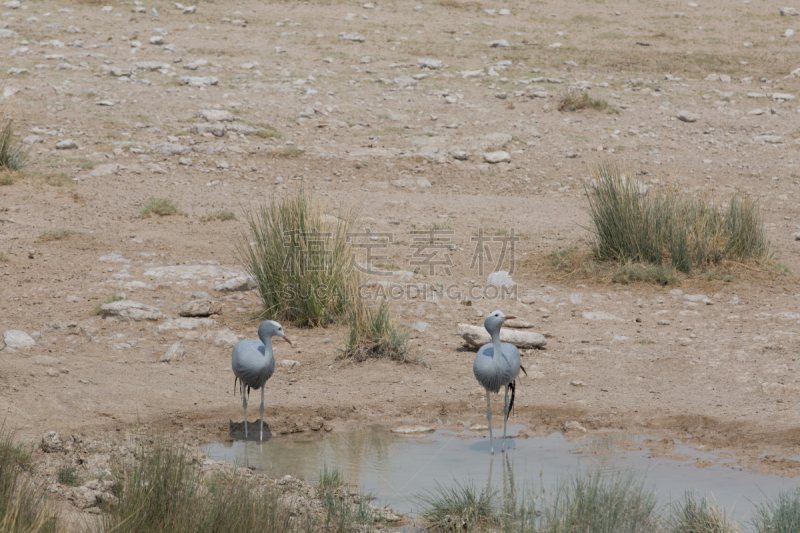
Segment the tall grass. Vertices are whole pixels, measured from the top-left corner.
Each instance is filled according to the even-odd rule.
[[[382,300],[376,307],[370,307],[366,303],[352,306],[349,312],[348,321],[350,326],[346,345],[340,358],[352,358],[359,362],[372,358],[381,358],[385,357],[396,361],[405,362],[408,355],[408,346],[409,332],[404,329],[392,320],[388,304]]]
[[[614,163],[604,162],[596,166],[594,186],[588,193],[593,252],[598,260],[613,260],[623,263],[641,263],[670,266],[687,274],[696,268],[702,269],[726,259],[737,261],[761,261],[768,257],[769,244],[764,235],[762,210],[754,200],[733,195],[726,211],[707,198],[682,197],[675,188],[659,188],[644,194],[640,183],[629,179]]]
[[[497,509],[497,491],[493,491],[486,488],[479,490],[470,481],[466,481],[462,484],[455,480],[452,486],[441,485],[437,480],[434,490],[416,496],[416,501],[422,505],[423,509],[420,515],[435,527],[445,531],[471,530],[487,526],[498,522]]]
[[[22,446],[14,442],[13,435],[0,426],[0,533],[33,533],[58,531],[57,514],[55,508],[47,498],[42,487],[35,484],[26,470],[30,465],[30,453]]]
[[[760,504],[755,509],[752,524],[756,533],[800,533],[800,487],[790,491],[781,491],[777,498]]]
[[[107,508],[95,531],[132,533],[167,532],[175,533],[256,531],[277,532],[311,531],[313,526],[302,518],[291,518],[289,510],[280,505],[280,494],[274,490],[264,489],[235,475],[227,477],[221,475],[206,483],[202,477],[199,468],[188,461],[183,447],[168,437],[162,436],[153,439],[151,444],[138,444],[137,461],[117,468],[119,504]]]
[[[349,306],[348,299],[354,296],[361,281],[360,272],[351,270],[352,251],[347,235],[354,227],[357,218],[355,210],[351,208],[344,211],[334,224],[323,212],[322,206],[314,200],[309,192],[300,189],[279,199],[272,197],[270,204],[254,210],[244,210],[246,225],[235,247],[238,262],[254,279],[267,316],[276,320],[286,320],[301,326],[326,325],[346,316]]]
[[[28,157],[28,150],[22,146],[15,132],[14,121],[5,115],[0,118],[0,170],[13,171],[20,170],[24,165]]]
[[[631,474],[621,474],[605,476],[598,472],[572,476],[559,483],[549,496],[543,495],[536,531],[542,533],[600,532],[627,533],[641,533],[657,531],[659,525],[658,502],[654,490],[645,487],[643,480]]]
[[[698,497],[690,491],[686,491],[683,499],[672,504],[670,516],[667,521],[667,532],[672,533],[739,533],[740,531],[732,519],[727,516],[725,512],[718,507],[715,501],[704,496]]]

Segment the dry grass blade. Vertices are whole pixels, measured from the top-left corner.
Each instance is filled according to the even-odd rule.
[[[558,110],[562,112],[568,111],[573,112],[587,109],[611,113],[619,113],[618,109],[610,105],[606,100],[593,98],[588,92],[581,92],[580,96],[570,93],[563,96],[558,106]]]
[[[20,170],[24,165],[28,157],[28,151],[23,147],[15,133],[13,121],[5,115],[0,120],[0,170],[13,171]]]

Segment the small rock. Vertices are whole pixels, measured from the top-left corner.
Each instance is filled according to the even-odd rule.
[[[154,36],[151,36],[149,39],[150,44],[153,45],[160,45],[164,44],[165,40],[164,36],[158,35]]]
[[[753,142],[756,143],[782,144],[784,141],[782,137],[778,135],[761,135],[753,137]]]
[[[510,155],[504,151],[497,151],[493,152],[489,152],[483,154],[484,161],[491,164],[506,163],[510,163],[511,161]]]
[[[658,325],[670,325],[670,321],[665,319],[662,319],[657,322]]]
[[[795,33],[795,30],[793,29],[786,29],[784,33],[784,37],[789,38],[794,37]]]
[[[236,334],[230,330],[226,329],[218,332],[213,342],[214,346],[222,347],[231,348],[238,342],[238,338]]]
[[[254,280],[248,276],[241,276],[239,277],[232,278],[214,287],[214,290],[222,292],[225,291],[247,291],[256,288],[256,284]]]
[[[35,340],[25,332],[17,330],[8,330],[3,333],[3,338],[6,348],[15,349],[26,349],[35,346],[36,344]]]
[[[457,160],[464,161],[468,159],[469,155],[466,151],[460,150],[453,150],[452,153],[453,158]]]
[[[208,299],[197,299],[186,303],[181,307],[178,314],[183,317],[205,317],[214,314],[219,314],[222,310],[222,303]]]
[[[410,327],[413,330],[423,333],[430,327],[430,323],[418,321],[411,324]]]
[[[100,165],[94,168],[89,174],[90,176],[95,177],[104,177],[112,175],[118,174],[120,166],[117,164],[114,163],[110,164],[106,164]]]
[[[684,122],[691,123],[695,122],[700,118],[695,114],[688,111],[681,111],[675,116],[680,120]]]
[[[186,350],[181,342],[176,342],[171,345],[169,349],[160,357],[160,361],[169,363],[173,360],[177,360],[182,358],[185,356]]]
[[[342,39],[357,42],[364,42],[365,38],[362,36],[356,33],[352,33],[348,34],[347,33],[342,35]]]
[[[294,360],[285,359],[280,362],[281,366],[285,367],[290,369],[297,366],[297,367],[301,366],[301,362]]]
[[[494,48],[500,47],[502,48],[506,48],[510,47],[510,45],[507,40],[501,39],[500,40],[490,41],[488,44],[489,47]]]
[[[412,87],[417,85],[417,80],[410,77],[398,77],[393,80],[396,85],[401,88],[406,87]]]
[[[598,311],[596,312],[582,312],[581,317],[586,320],[621,320],[620,318],[612,314],[607,312]]]
[[[77,143],[73,140],[69,139],[65,139],[57,143],[55,146],[56,149],[61,150],[77,149],[78,147]]]
[[[487,277],[486,286],[492,285],[500,287],[512,287],[518,285],[513,280],[510,275],[507,271],[494,271]]]
[[[791,94],[785,93],[771,93],[773,94],[771,96],[773,100],[794,100],[795,96]]]
[[[795,8],[789,7],[782,7],[784,8],[780,8],[779,12],[781,16],[798,16],[799,12]]]
[[[570,385],[578,387],[585,387],[586,385],[586,383],[582,381],[576,380],[570,382]]]
[[[792,234],[794,240],[799,241],[800,241],[800,232]]]
[[[191,147],[177,144],[167,143],[161,143],[152,146],[151,149],[152,151],[160,153],[166,156],[185,155],[190,154],[192,151]]]
[[[536,348],[541,348],[545,346],[547,341],[544,336],[538,333],[527,331],[522,331],[509,328],[503,328],[500,332],[500,336],[501,342],[507,342],[521,349]],[[491,342],[491,339],[484,327],[475,326],[467,324],[458,324],[457,329],[457,335],[461,336],[464,340],[472,346],[478,348]]]
[[[143,304],[138,302],[126,300],[119,301],[104,304],[100,307],[104,318],[110,316],[114,316],[124,320],[140,321],[145,320],[150,320],[155,321],[163,317],[161,311],[154,307]]]
[[[418,61],[420,67],[435,70],[443,68],[443,61],[429,58],[420,58]]]
[[[580,425],[577,421],[572,421],[565,423],[563,427],[565,431],[575,431],[586,432],[586,429]]]
[[[62,440],[60,436],[57,432],[53,431],[49,431],[42,437],[41,444],[41,448],[44,453],[57,453],[63,451],[63,444]]]
[[[529,329],[535,327],[535,324],[519,319],[513,319],[504,321],[504,327],[508,327],[516,329]]]
[[[391,430],[392,433],[405,434],[426,433],[435,431],[436,428],[419,425],[414,426],[402,426],[395,428]]]
[[[230,122],[234,121],[234,117],[232,113],[228,111],[222,110],[201,110],[197,112],[197,117],[205,120],[209,122]]]

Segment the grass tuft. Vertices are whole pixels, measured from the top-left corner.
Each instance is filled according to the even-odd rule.
[[[0,186],[8,185],[12,185],[14,183],[14,179],[11,173],[0,173]]]
[[[260,123],[262,124],[257,124],[258,129],[255,135],[261,138],[277,138],[279,139],[284,137],[281,132],[271,125],[264,123]]]
[[[543,496],[539,520],[541,525],[536,531],[542,533],[558,533],[607,531],[617,533],[636,533],[658,531],[657,499],[653,488],[644,488],[643,481],[632,475],[621,474],[610,476],[597,473],[569,477],[559,484],[547,498]]]
[[[790,491],[781,491],[777,497],[766,502],[759,504],[754,511],[754,516],[751,520],[755,533],[800,533],[800,487]]]
[[[24,165],[28,157],[28,151],[20,142],[18,137],[15,133],[14,125],[12,120],[4,115],[0,121],[0,169],[8,171],[16,171],[21,169]]]
[[[61,240],[66,239],[73,235],[81,235],[83,233],[68,229],[59,229],[57,230],[49,230],[44,232],[40,235],[38,240],[41,242],[48,242],[57,241]]]
[[[350,269],[352,252],[347,235],[354,227],[357,217],[355,210],[350,209],[334,222],[323,213],[322,206],[313,199],[311,193],[300,189],[281,198],[273,197],[270,204],[255,210],[245,210],[246,227],[235,247],[237,259],[244,270],[255,280],[266,316],[281,321],[286,320],[301,326],[327,325],[347,315],[348,299],[355,291],[360,281],[359,272]]]
[[[568,111],[573,112],[588,109],[610,113],[619,113],[618,109],[612,106],[605,100],[591,97],[588,92],[582,92],[578,97],[572,93],[567,94],[563,96],[558,106],[558,110],[562,112]]]
[[[455,480],[452,486],[444,486],[437,481],[434,491],[421,494],[415,497],[422,507],[421,516],[429,522],[436,528],[446,531],[472,530],[477,527],[488,525],[495,520],[497,492],[485,489],[479,490],[469,480],[462,484]]]
[[[182,212],[176,204],[170,200],[162,197],[151,197],[143,207],[140,212],[140,218],[146,218],[153,214],[160,216],[164,216],[179,215],[186,216],[186,213]]]
[[[269,155],[274,157],[287,158],[298,158],[305,152],[296,148],[288,147],[287,148],[283,148],[272,151]]]
[[[235,214],[231,211],[225,210],[220,211],[215,211],[207,214],[201,217],[200,220],[201,222],[220,221],[226,221],[233,220],[236,218]]]
[[[57,474],[57,478],[59,483],[63,485],[74,487],[80,485],[82,481],[78,473],[76,468],[72,465],[64,465],[58,469]]]
[[[388,303],[383,299],[377,308],[369,307],[366,301],[352,307],[348,315],[349,331],[347,342],[340,359],[351,358],[358,362],[373,358],[388,358],[395,361],[406,362],[409,351],[408,345],[409,333],[399,326],[391,317]]]
[[[672,504],[670,508],[670,515],[667,520],[668,529],[669,533],[739,533],[739,529],[723,510],[719,509],[715,501],[710,500],[703,496],[698,499],[694,493],[686,492],[683,499]]]
[[[105,304],[123,300],[123,296],[117,293],[112,293],[104,298],[103,300],[97,303],[93,309],[93,315],[99,315],[103,313],[101,307]]]
[[[725,211],[708,199],[701,197],[684,198],[673,188],[665,187],[648,191],[638,182],[631,180],[613,163],[603,162],[596,166],[592,189],[588,193],[592,237],[591,241],[595,258],[601,261],[612,260],[621,263],[637,263],[669,266],[688,275],[695,268],[703,270],[725,259],[742,262],[749,261],[759,262],[768,259],[769,244],[765,236],[763,226],[763,212],[754,200],[734,195]]]
[[[52,186],[59,187],[71,185],[75,183],[69,175],[62,173],[57,174],[47,175],[45,178],[45,182]]]
[[[4,427],[0,427],[0,533],[44,533],[57,531],[57,512],[46,496],[43,488],[35,484],[27,471],[31,463],[31,456],[29,451],[15,442],[13,436]]]

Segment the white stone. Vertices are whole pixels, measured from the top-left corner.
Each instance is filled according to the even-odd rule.
[[[179,318],[177,319],[169,319],[157,327],[157,332],[161,333],[169,331],[182,330],[193,330],[195,329],[214,326],[216,322],[212,319],[206,318]]]
[[[186,355],[186,350],[181,342],[176,342],[171,345],[169,349],[160,357],[160,361],[169,363],[173,360],[177,360],[182,358]]]
[[[119,301],[104,304],[100,307],[104,317],[109,316],[114,316],[124,320],[131,320],[136,321],[149,320],[156,321],[164,316],[159,309],[138,302],[126,300]]]
[[[771,96],[773,100],[794,100],[795,96],[791,94],[785,93],[771,93],[773,94]]]
[[[800,14],[797,10],[797,9],[790,7],[782,7],[784,8],[780,8],[779,12],[781,16],[797,16]]]
[[[577,421],[571,421],[566,423],[565,423],[563,427],[564,431],[575,431],[586,432],[586,429],[580,425]]]
[[[3,338],[6,348],[15,349],[26,349],[35,346],[36,343],[32,337],[23,331],[15,330],[8,330],[3,333]]]
[[[541,348],[545,346],[547,342],[543,335],[533,332],[516,330],[508,328],[502,328],[500,332],[500,341],[512,344],[521,349],[534,348]],[[457,327],[457,335],[461,336],[466,342],[473,346],[478,348],[491,342],[491,337],[484,327],[480,326],[476,326],[460,323]]]
[[[483,154],[484,161],[491,164],[504,163],[510,163],[511,159],[510,155],[504,151],[497,151],[493,152],[489,152]]]
[[[66,139],[59,142],[55,145],[56,149],[61,150],[77,149],[78,147],[77,143],[73,140],[69,139]]]
[[[414,426],[402,426],[395,428],[391,430],[392,433],[405,434],[410,434],[423,433],[434,432],[436,428],[419,425]]]
[[[684,122],[691,123],[695,122],[699,119],[698,115],[688,111],[681,111],[675,116],[680,120]]]
[[[507,271],[494,271],[487,277],[486,286],[492,285],[500,287],[512,287],[518,285],[513,280],[510,275]]]
[[[421,58],[417,61],[421,67],[433,70],[441,69],[443,66],[443,61],[429,58]]]
[[[245,291],[255,289],[257,285],[253,279],[248,276],[240,276],[228,280],[214,287],[214,290],[222,292],[225,291]]]
[[[430,324],[426,322],[418,321],[411,324],[410,327],[413,330],[423,333],[430,327]]]
[[[205,120],[209,122],[231,122],[235,119],[231,112],[224,110],[201,110],[197,112],[197,117]]]
[[[586,311],[581,313],[581,317],[586,320],[614,320],[618,321],[623,320],[613,314],[606,312],[600,311],[590,312]]]
[[[297,367],[301,366],[301,362],[294,360],[285,359],[280,362],[281,366],[285,367],[290,369],[297,366]]]
[[[503,48],[507,48],[510,47],[509,41],[502,39],[499,40],[491,41],[488,44],[489,47],[495,48],[499,47]]]
[[[239,340],[237,336],[232,330],[225,329],[218,332],[213,342],[214,346],[220,347],[231,348],[236,344]]]

